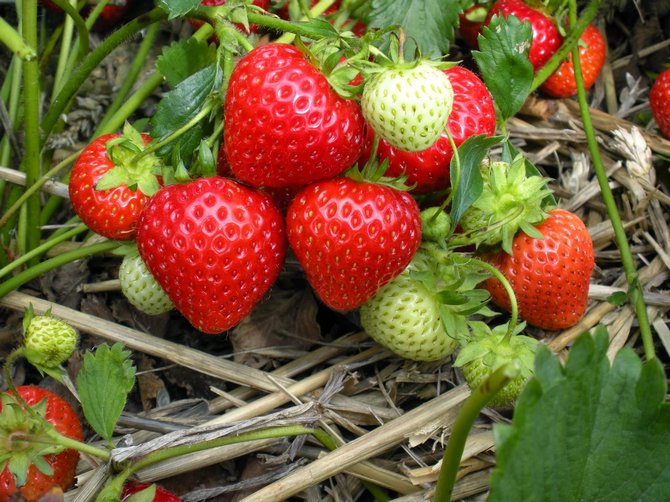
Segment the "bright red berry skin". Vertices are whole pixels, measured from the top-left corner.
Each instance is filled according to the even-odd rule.
[[[227,158],[232,171],[237,178],[254,186],[276,187],[306,185],[314,181],[334,177],[352,165],[360,155],[363,138],[363,118],[358,104],[353,100],[342,98],[333,90],[324,75],[296,48],[287,44],[270,43],[255,48],[240,60],[231,74],[224,107],[224,144]]]
[[[553,209],[546,220],[536,227],[544,236],[543,240],[531,238],[521,231],[514,239],[512,245],[512,255],[502,252],[486,257],[487,261],[500,270],[510,283],[516,295],[520,317],[532,325],[547,330],[558,330],[570,328],[580,321],[587,309],[589,282],[595,265],[593,245],[588,231],[582,220],[571,212],[561,209]],[[509,311],[510,305],[508,296],[498,279],[490,278],[484,284],[495,304]]]
[[[46,460],[53,467],[53,476],[48,476],[42,473],[33,465],[29,467],[26,483],[18,492],[28,501],[35,501],[54,487],[60,487],[65,491],[73,485],[79,454],[76,450],[67,449],[56,455],[47,456]],[[69,404],[56,394],[36,386],[17,386],[17,391],[27,404],[33,406],[45,399],[47,400],[45,419],[53,425],[58,432],[70,438],[83,441],[83,434],[81,424],[78,416]],[[0,474],[0,501],[8,501],[12,495],[17,494],[17,487],[13,476],[6,467]]]
[[[661,131],[666,138],[670,139],[670,68],[668,68],[659,74],[659,75],[652,85],[649,96],[650,107],[653,116]]]
[[[122,502],[132,495],[150,487],[150,484],[130,480],[124,484],[121,495]],[[156,489],[153,502],[181,502],[181,498],[168,490],[156,484]]]
[[[540,11],[532,8],[527,5],[521,0],[498,0],[490,9],[484,24],[488,25],[494,15],[501,15],[505,17],[512,15],[516,16],[522,21],[527,21],[531,24],[532,32],[532,40],[529,55],[529,59],[532,64],[535,71],[539,70],[559,48],[562,42],[560,34],[553,20]]]
[[[452,110],[447,121],[447,127],[457,147],[470,137],[474,135],[484,134],[491,137],[496,131],[496,118],[494,104],[489,90],[477,75],[462,66],[455,66],[443,71],[449,77],[454,93]],[[443,132],[435,143],[427,149],[417,152],[407,152],[394,147],[380,137],[377,151],[379,160],[388,159],[389,165],[386,175],[393,177],[404,175],[408,176],[407,185],[415,185],[411,192],[418,194],[423,194],[443,190],[450,185],[450,164],[453,153],[447,133]],[[365,147],[359,163],[363,164],[369,157],[375,133],[368,126]]]
[[[607,45],[600,31],[594,25],[589,24],[581,36],[578,48],[585,90],[589,90],[595,83],[606,60]],[[574,68],[571,54],[569,59],[562,62],[558,68],[544,81],[540,88],[545,94],[557,98],[566,98],[576,95],[576,86]]]
[[[225,178],[213,177],[197,179],[184,185],[170,185],[159,190],[145,207],[138,222],[137,241],[139,252],[148,269],[178,309],[196,329],[206,333],[220,333],[239,323],[264,296],[279,275],[287,248],[283,218],[270,196]]]
[[[421,223],[418,206],[409,194],[390,187],[364,182],[359,182],[344,177],[314,183],[301,191],[290,204],[287,213],[287,233],[290,245],[306,273],[308,282],[323,301],[333,309],[347,310],[356,308],[371,298],[380,288],[402,272],[409,263],[419,246],[421,237]]]
[[[135,236],[136,223],[142,208],[147,201],[149,197],[139,190],[132,190],[125,185],[105,190],[96,190],[95,185],[100,178],[115,166],[113,162],[109,157],[106,148],[107,142],[121,135],[113,133],[98,137],[89,144],[82,152],[73,166],[69,183],[69,196],[74,211],[91,230],[105,237],[115,240],[132,240]],[[150,140],[150,136],[142,135],[147,144]]]

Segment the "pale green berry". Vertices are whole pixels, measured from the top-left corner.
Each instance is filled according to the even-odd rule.
[[[412,152],[425,150],[435,143],[444,130],[453,105],[453,90],[449,79],[443,71],[426,62],[420,62],[414,66],[402,65],[392,68],[388,68],[375,74],[366,82],[361,98],[361,105],[364,118],[379,136],[398,149]]]
[[[78,336],[74,328],[64,321],[46,315],[33,317],[24,333],[24,354],[30,363],[37,367],[50,368],[56,368],[68,360],[77,346]]]
[[[122,292],[131,304],[140,311],[150,315],[158,315],[172,310],[174,306],[167,294],[160,286],[149,271],[139,255],[126,255],[121,264],[119,271],[119,277]]]
[[[447,333],[441,318],[439,301],[426,287],[423,283],[411,277],[410,272],[406,270],[380,289],[373,298],[360,307],[360,321],[367,334],[381,345],[403,358],[420,361],[440,360],[452,354],[458,346],[458,342]]]

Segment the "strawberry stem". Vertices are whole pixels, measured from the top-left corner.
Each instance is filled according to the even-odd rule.
[[[482,260],[472,258],[473,261],[496,277],[502,284],[509,297],[510,303],[510,319],[507,330],[503,339],[504,341],[509,342],[510,338],[512,337],[518,322],[518,306],[515,294],[511,285],[505,276],[494,266]]]
[[[475,389],[465,402],[459,413],[453,426],[452,431],[443,456],[442,464],[436,487],[434,502],[449,502],[451,497],[468,434],[471,428],[481,411],[498,392],[518,374],[519,370],[517,364],[506,364],[499,368],[488,377],[479,387]]]
[[[452,160],[450,163],[450,168],[453,162],[454,171],[452,172],[453,176],[450,175],[453,180],[452,189],[440,207],[443,210],[450,204],[454,193],[459,188],[461,167],[460,158],[457,147],[449,129],[445,124],[445,128],[452,152]]]
[[[626,233],[623,226],[613,194],[609,186],[609,181],[601,157],[589,111],[583,79],[578,46],[574,45],[572,54],[578,101],[587,141],[587,145],[591,156],[595,173],[600,187],[601,197],[606,207],[608,216],[611,221],[625,274],[629,287],[630,300],[633,305],[637,317],[644,350],[647,360],[655,359],[654,343],[643,295],[637,271]],[[569,20],[572,27],[576,27],[576,0],[569,0]],[[592,4],[599,5],[599,0],[593,0]]]

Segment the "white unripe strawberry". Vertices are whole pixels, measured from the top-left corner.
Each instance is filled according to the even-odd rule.
[[[156,281],[138,254],[129,254],[124,257],[119,270],[119,277],[122,292],[131,304],[140,311],[150,315],[158,315],[169,311],[173,309],[174,305],[165,292]]]
[[[436,142],[445,127],[452,108],[453,100],[453,90],[448,77],[441,69],[426,61],[420,61],[415,63],[400,63],[393,67],[384,68],[373,74],[365,84],[361,99],[362,112],[365,119],[378,135],[396,148],[413,152],[426,149]]]

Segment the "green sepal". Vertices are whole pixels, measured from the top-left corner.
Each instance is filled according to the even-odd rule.
[[[124,499],[124,502],[153,502],[155,497],[157,488],[155,484],[151,484],[146,488],[142,490],[135,493]]]
[[[7,467],[12,475],[14,476],[16,485],[18,487],[22,487],[26,484],[28,471],[32,461],[28,456],[23,454],[19,454],[14,456],[8,463]]]

